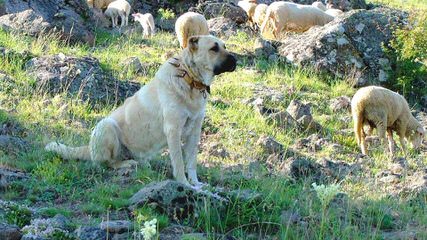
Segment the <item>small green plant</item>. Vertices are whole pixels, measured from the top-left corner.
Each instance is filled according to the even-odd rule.
[[[167,20],[175,18],[176,15],[175,14],[171,9],[166,9],[160,8],[158,11],[159,14],[161,19],[163,20]]]
[[[0,203],[0,207],[5,213],[5,218],[8,223],[17,225],[17,226],[22,228],[23,227],[29,224],[31,220],[32,212],[27,208],[13,203],[7,202],[2,202]]]
[[[335,196],[339,193],[340,193],[339,188],[340,190],[340,185],[336,184],[333,184],[326,186],[324,184],[318,185],[316,183],[312,183],[312,185],[316,193],[318,198],[319,198],[323,208],[326,208]]]

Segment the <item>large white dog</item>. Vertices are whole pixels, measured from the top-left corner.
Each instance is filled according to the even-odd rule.
[[[191,37],[188,41],[188,45],[178,57],[170,59],[160,67],[153,80],[143,87],[131,97],[127,98],[125,103],[97,124],[92,133],[89,145],[80,147],[70,147],[53,141],[46,146],[46,150],[58,153],[65,159],[72,159],[91,160],[95,162],[105,162],[110,166],[114,168],[136,164],[134,160],[126,160],[125,156],[129,153],[135,159],[142,160],[148,158],[167,145],[169,149],[174,176],[177,181],[189,185],[201,186],[197,177],[196,168],[197,148],[200,137],[202,122],[204,118],[207,99],[214,76],[226,72],[234,71],[236,67],[236,58],[226,50],[223,42],[212,36],[205,35]],[[187,164],[188,181],[185,174],[184,159]]]

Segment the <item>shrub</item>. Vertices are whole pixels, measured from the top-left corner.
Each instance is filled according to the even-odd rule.
[[[158,11],[159,14],[161,19],[163,20],[167,20],[175,18],[175,14],[172,10],[168,9],[166,9],[160,8]]]
[[[394,76],[390,87],[401,93],[406,97],[413,101],[426,94],[427,94],[427,85],[426,81],[427,77],[427,13],[422,11],[410,13],[409,26],[396,30],[394,34],[395,38],[390,42],[391,50],[387,51],[390,54],[395,66]]]

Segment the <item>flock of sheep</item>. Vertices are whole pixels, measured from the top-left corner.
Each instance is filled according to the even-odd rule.
[[[351,107],[354,124],[354,129],[357,142],[361,149],[363,154],[367,154],[365,126],[369,129],[368,134],[375,128],[384,145],[388,142],[388,151],[390,155],[394,155],[395,144],[393,140],[393,130],[399,137],[403,152],[407,155],[406,140],[410,141],[415,149],[420,147],[425,135],[425,130],[412,114],[406,100],[399,94],[382,87],[371,86],[358,89],[351,102]],[[337,15],[343,14],[341,10],[332,8],[330,4],[326,6],[320,1],[315,2],[311,5],[304,5],[281,1],[274,2],[268,6],[264,4],[257,4],[255,0],[244,0],[237,3],[247,13],[249,24],[253,27],[257,26],[263,36],[270,28],[275,38],[279,38],[281,33],[286,31],[303,32],[316,25],[322,26],[333,20]],[[209,34],[208,24],[204,16],[193,12],[187,12],[180,16],[175,23],[175,30],[181,47],[186,49],[188,39],[192,36]],[[121,17],[121,26],[127,26],[131,5],[125,0],[87,0],[90,7],[101,9],[106,8],[104,14],[112,19],[113,28],[117,26],[117,17]],[[153,35],[155,31],[153,16],[149,13],[143,14],[137,13],[132,15],[136,21],[140,22],[145,36]],[[272,28],[268,27],[269,23]]]

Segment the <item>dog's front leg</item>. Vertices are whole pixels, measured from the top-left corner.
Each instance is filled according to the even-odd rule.
[[[185,138],[184,151],[184,155],[187,162],[187,171],[189,180],[195,187],[199,187],[203,185],[204,184],[198,181],[197,172],[197,161],[198,145],[200,138],[202,124],[204,116],[201,117],[197,119],[196,119],[193,127],[190,133],[186,139]]]
[[[171,117],[165,117],[165,121],[164,130],[166,136],[170,155],[174,178],[179,182],[184,183],[182,184],[190,185],[185,175],[184,163],[182,153],[181,141],[182,131],[183,125],[179,119]]]

